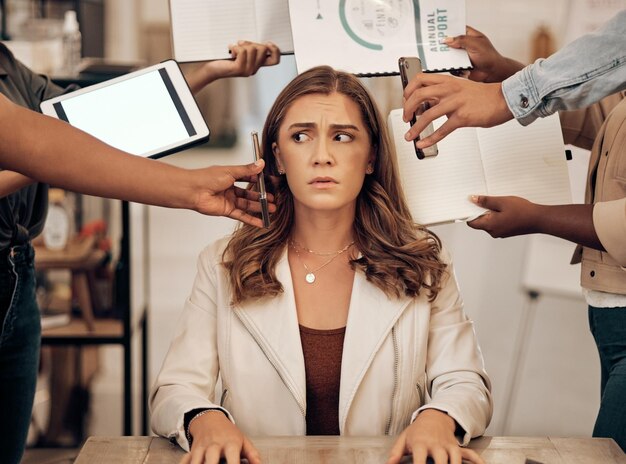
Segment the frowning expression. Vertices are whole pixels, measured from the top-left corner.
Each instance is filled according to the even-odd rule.
[[[374,160],[374,152],[370,139],[370,135],[357,104],[348,97],[339,93],[326,94],[312,94],[303,96],[294,101],[288,109],[278,132],[278,141],[272,145],[278,167],[285,171],[289,187],[293,195],[296,208],[302,207],[313,210],[330,210],[341,209],[347,206],[353,208],[367,172],[371,170]]]

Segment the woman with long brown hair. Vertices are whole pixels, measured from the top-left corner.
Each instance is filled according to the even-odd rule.
[[[206,248],[199,257],[197,278],[151,397],[153,430],[162,435],[175,438],[189,453],[187,462],[217,463],[222,455],[230,462],[238,462],[240,455],[255,463],[260,462],[257,452],[245,435],[400,435],[390,454],[390,463],[398,462],[405,452],[412,453],[416,463],[424,463],[429,455],[437,462],[483,461],[475,452],[458,446],[483,433],[492,414],[490,387],[471,321],[465,316],[451,265],[436,236],[413,221],[403,195],[387,131],[370,95],[353,75],[318,66],[298,76],[280,93],[265,122],[262,144],[266,173],[275,180],[267,185],[278,206],[269,229],[257,229],[243,224],[233,235]]]

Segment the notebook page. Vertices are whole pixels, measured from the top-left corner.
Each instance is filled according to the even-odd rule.
[[[402,108],[391,112],[388,119],[388,125],[395,146],[402,186],[414,219],[417,223],[428,225],[468,218],[483,211],[468,200],[468,195],[486,193],[486,187],[475,128],[458,129],[443,140],[438,143],[439,155],[421,160],[417,159],[412,142],[406,142],[403,137],[410,125],[402,121]],[[435,127],[439,127],[446,119],[441,118],[435,122]]]
[[[170,10],[174,55],[175,59],[181,62],[199,61],[231,58],[228,52],[228,46],[242,39],[253,41],[258,41],[255,27],[255,15],[254,2],[250,0],[231,0],[227,2],[214,0],[170,0]]]
[[[524,127],[514,120],[493,128],[481,128],[477,131],[489,194],[494,195],[513,195],[522,197],[534,202],[544,204],[571,204],[571,194],[567,164],[559,118],[556,114],[549,117],[538,119],[528,126]]]
[[[289,12],[289,4],[288,0],[256,0],[256,27],[259,42],[265,42],[270,41],[277,45],[282,53],[293,53],[293,42]]]

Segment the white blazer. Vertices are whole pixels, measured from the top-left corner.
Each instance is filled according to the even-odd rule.
[[[190,296],[185,305],[173,340],[151,394],[150,400],[152,428],[157,434],[175,439],[185,451],[189,449],[183,425],[185,413],[193,409],[221,407],[247,436],[306,435],[306,387],[304,362],[300,339],[294,294],[286,250],[276,268],[277,276],[285,291],[276,297],[249,301],[233,307],[228,276],[220,262],[227,239],[223,239],[204,249],[198,260],[198,273]],[[340,434],[345,435],[367,435],[400,434],[423,408],[434,408],[447,412],[463,429],[462,444],[483,433],[492,415],[490,385],[473,327],[464,312],[452,266],[441,291],[433,304],[426,297],[393,299],[367,281],[362,272],[356,271],[350,303],[342,357],[339,407]],[[215,391],[220,379],[222,391]]]

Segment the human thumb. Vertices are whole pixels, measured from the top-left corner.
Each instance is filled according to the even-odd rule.
[[[245,165],[236,165],[230,166],[228,170],[231,175],[234,179],[241,180],[248,180],[252,176],[256,175],[263,171],[265,165],[264,160],[260,159],[252,163]]]
[[[487,196],[481,195],[470,195],[470,201],[475,204],[483,208],[488,209],[494,211],[499,211],[499,203],[496,197]]]

